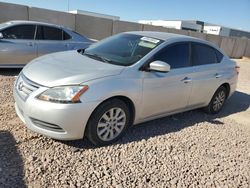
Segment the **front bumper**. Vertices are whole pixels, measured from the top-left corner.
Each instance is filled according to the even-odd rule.
[[[29,129],[33,131],[55,139],[62,140],[74,140],[83,138],[86,125],[89,118],[91,114],[98,104],[95,102],[86,102],[74,104],[60,104],[43,101],[39,100],[35,98],[38,94],[42,92],[46,88],[40,88],[29,95],[26,100],[22,99],[18,92],[17,87],[14,88],[15,108],[16,112],[19,117],[26,125]]]

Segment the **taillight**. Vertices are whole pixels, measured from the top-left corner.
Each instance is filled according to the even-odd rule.
[[[237,73],[238,74],[239,74],[240,66],[236,65],[235,68],[235,69]]]

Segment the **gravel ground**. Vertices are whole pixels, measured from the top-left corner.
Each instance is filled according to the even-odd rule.
[[[200,110],[192,111],[160,119],[132,127],[121,141],[108,147],[95,148],[87,141],[60,142],[41,136],[26,129],[24,125],[15,114],[12,93],[12,88],[14,80],[14,75],[18,74],[19,70],[0,70],[0,187],[119,187],[250,187],[250,107],[250,61],[240,61],[241,70],[238,90],[226,104],[222,112],[216,116],[207,115]]]

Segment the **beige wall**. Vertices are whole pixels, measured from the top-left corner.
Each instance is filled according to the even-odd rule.
[[[18,5],[14,4],[4,3],[0,2],[0,23],[5,22],[11,20],[28,20],[28,7],[26,6]]]
[[[249,57],[250,57],[250,39],[248,39],[246,49],[244,55],[244,56]]]
[[[30,8],[29,9],[29,20],[36,21],[45,22],[54,24],[63,25],[72,29],[75,30],[75,15],[73,14],[62,12],[50,10],[38,8],[34,8],[32,7]]]
[[[118,33],[126,31],[156,31],[173,33],[192,36],[193,37],[204,39],[220,47],[229,57],[240,58],[243,56],[247,56],[250,57],[250,39],[236,38],[224,37],[220,36],[201,33],[190,31],[172,29],[156,26],[148,25],[144,25],[136,23],[123,21],[115,21],[108,19],[90,16],[80,15],[78,14],[76,15],[68,13],[44,9],[13,4],[0,2],[0,23],[3,22],[13,20],[30,20],[46,22],[65,26],[75,30],[81,34],[91,38],[99,40]]]
[[[189,31],[189,36],[191,36],[197,38],[203,39],[206,40],[206,34],[201,33],[192,31]]]
[[[222,37],[217,35],[206,34],[206,40],[214,44],[219,47],[220,47],[222,41]]]
[[[247,45],[247,40],[245,39],[240,38],[236,38],[235,41],[234,48],[233,46],[233,51],[231,57],[236,58],[240,58],[244,55]]]
[[[222,37],[222,41],[220,47],[229,57],[232,57],[233,47],[234,49],[235,40],[234,38],[224,37]]]
[[[113,21],[108,19],[101,18],[90,16],[80,15],[76,15],[76,31],[83,35],[87,36],[87,37],[99,40],[107,37],[112,35],[112,29]]]
[[[179,34],[184,35],[188,35],[189,34],[188,31],[184,30],[181,30],[169,28],[168,31],[170,33]]]
[[[142,31],[143,29],[143,25],[141,24],[131,22],[121,21],[113,21],[113,26],[112,33],[113,35],[116,34],[123,32],[130,31]]]
[[[145,25],[143,25],[143,31],[155,31],[164,32],[168,32],[169,31],[168,28],[163,27],[159,26]]]

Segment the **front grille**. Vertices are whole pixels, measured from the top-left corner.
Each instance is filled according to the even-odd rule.
[[[15,86],[20,97],[24,100],[26,100],[30,94],[36,90],[40,87],[39,85],[33,82],[28,79],[22,74],[18,77],[16,84],[16,86]]]
[[[38,127],[44,129],[57,132],[65,132],[62,128],[57,125],[49,123],[42,121],[32,118],[30,118],[33,124]]]

